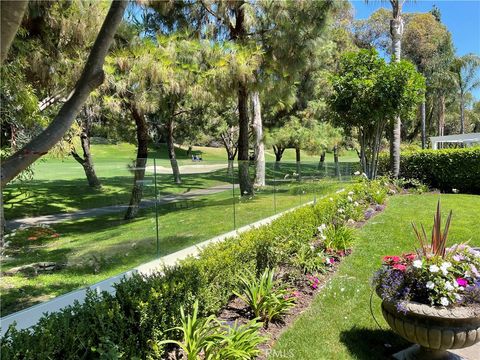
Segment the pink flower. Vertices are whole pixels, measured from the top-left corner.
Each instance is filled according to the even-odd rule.
[[[416,254],[412,253],[407,254],[403,255],[403,256],[406,260],[411,261],[415,260],[416,256]]]
[[[403,272],[406,270],[406,266],[402,264],[396,264],[392,266],[394,267],[393,268]]]
[[[333,258],[329,258],[330,265],[331,263],[332,265],[335,261],[335,259]]]
[[[60,236],[60,234],[56,233],[55,233],[51,235],[52,238],[56,238]]]
[[[457,278],[456,280],[458,285],[464,287],[466,287],[468,285],[468,281],[466,279],[462,278]]]

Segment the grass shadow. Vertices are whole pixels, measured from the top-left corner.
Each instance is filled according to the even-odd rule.
[[[354,326],[350,330],[342,331],[340,334],[340,342],[345,345],[352,356],[356,359],[366,360],[377,359],[391,359],[391,356],[396,353],[409,346],[410,344],[392,331],[359,327]]]

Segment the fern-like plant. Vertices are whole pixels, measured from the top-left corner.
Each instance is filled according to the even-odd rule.
[[[449,228],[452,216],[452,210],[448,215],[443,233],[442,234],[441,227],[441,211],[440,201],[438,201],[437,206],[436,214],[434,216],[434,223],[433,225],[430,243],[429,243],[427,235],[425,229],[423,225],[421,225],[421,233],[413,221],[412,226],[414,230],[416,237],[420,244],[420,247],[417,251],[418,255],[427,257],[436,256],[444,257]]]

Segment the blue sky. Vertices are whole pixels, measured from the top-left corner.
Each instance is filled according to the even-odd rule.
[[[474,53],[480,56],[480,0],[461,1],[455,0],[419,0],[406,2],[402,12],[429,12],[435,4],[441,11],[442,21],[448,28],[452,35],[453,41],[458,55],[463,55],[469,53]],[[388,1],[370,1],[366,3],[362,0],[352,0],[351,2],[355,10],[355,19],[361,19],[368,18],[370,14],[382,7],[390,9],[390,5]],[[477,99],[480,99],[480,89],[477,89],[474,94]]]

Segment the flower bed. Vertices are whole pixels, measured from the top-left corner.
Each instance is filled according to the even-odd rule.
[[[114,356],[126,358],[146,358],[161,357],[165,350],[164,339],[180,340],[183,334],[178,330],[166,331],[181,324],[180,307],[184,309],[186,314],[191,314],[194,304],[198,301],[198,317],[203,318],[219,313],[232,298],[233,291],[241,291],[239,275],[244,274],[247,269],[254,274],[260,274],[266,269],[276,268],[285,274],[275,277],[276,287],[290,286],[302,281],[308,285],[308,275],[327,273],[332,263],[338,262],[351,245],[351,234],[345,224],[363,220],[371,203],[384,202],[389,190],[388,184],[383,181],[361,181],[340,192],[320,200],[313,206],[306,206],[281,217],[269,225],[244,233],[238,237],[207,247],[198,258],[190,258],[173,267],[165,268],[162,272],[148,276],[137,275],[117,285],[115,295],[90,292],[84,304],[76,304],[56,313],[43,317],[39,323],[31,329],[19,331],[11,328],[2,340],[2,356],[14,359],[27,359],[68,358]],[[311,287],[319,285],[314,279]]]

